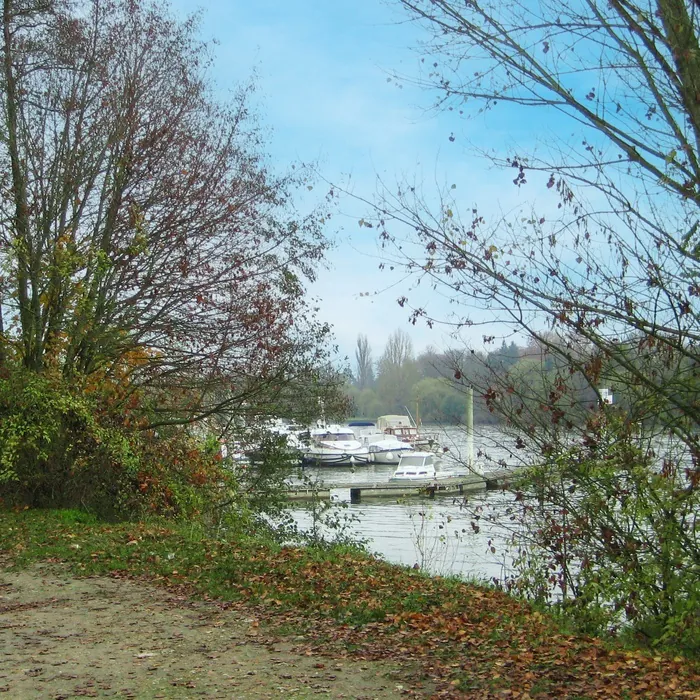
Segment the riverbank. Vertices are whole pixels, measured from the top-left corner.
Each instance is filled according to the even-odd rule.
[[[0,550],[3,556],[0,613],[4,649],[13,649],[0,666],[0,687],[14,697],[211,697],[387,697],[546,698],[550,697],[661,698],[700,697],[700,669],[696,661],[607,645],[602,641],[563,633],[551,618],[500,592],[391,565],[350,549],[287,549],[245,536],[226,541],[204,536],[197,527],[163,522],[100,524],[73,512],[38,511],[0,512]],[[79,663],[113,658],[114,663],[100,675],[89,665],[61,680],[61,669]],[[62,694],[43,694],[49,674],[66,683]],[[40,689],[40,694],[15,694],[13,687]]]

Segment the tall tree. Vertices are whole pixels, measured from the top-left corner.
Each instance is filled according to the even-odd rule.
[[[394,368],[398,368],[413,360],[413,347],[411,339],[405,331],[398,329],[389,336],[383,353],[379,361],[379,368],[381,372]]]
[[[358,336],[357,345],[355,352],[356,364],[356,384],[359,389],[363,390],[372,386],[374,382],[374,364],[372,358],[372,353],[367,336],[362,334]]]
[[[540,110],[542,122],[555,129],[567,123],[559,148],[550,137],[549,148],[493,156],[493,161],[513,171],[514,185],[524,192],[538,184],[536,209],[489,222],[476,203],[462,217],[455,189],[444,193],[439,211],[430,213],[414,187],[403,186],[396,192],[385,191],[380,206],[385,244],[398,239],[398,221],[411,227],[424,244],[425,258],[411,261],[414,270],[441,284],[459,305],[470,299],[489,306],[496,320],[531,334],[572,363],[581,364],[581,345],[593,350],[581,367],[595,388],[601,381],[602,359],[625,373],[619,377],[644,396],[651,390],[667,407],[668,426],[698,455],[697,381],[694,375],[700,331],[696,301],[700,239],[697,208],[700,203],[700,113],[694,99],[700,74],[697,57],[700,20],[694,4],[681,2],[607,3],[585,0],[571,4],[515,2],[503,9],[498,3],[402,0],[401,4],[431,37],[422,47],[430,71],[416,80],[438,93],[438,106],[467,114],[470,106],[493,115],[499,108]],[[671,372],[645,372],[644,363],[631,361],[652,349],[656,360],[663,356]],[[626,340],[636,339],[633,356]],[[467,310],[461,322],[470,323]]]
[[[266,400],[298,374],[302,379],[325,360],[323,345],[329,328],[315,321],[303,304],[304,288],[324,250],[321,211],[301,218],[293,210],[292,193],[306,178],[302,168],[292,176],[273,176],[261,152],[262,136],[248,105],[252,85],[241,88],[227,105],[213,100],[207,79],[208,48],[196,39],[196,21],[176,22],[165,4],[148,0],[90,0],[79,7],[66,0],[4,0],[2,22],[2,113],[0,227],[2,277],[3,344],[27,368],[38,373],[53,366],[66,377],[126,377],[132,386],[160,392],[154,407],[162,421],[187,421]]]
[[[516,344],[512,341],[508,346],[503,340],[500,349],[492,352],[488,354],[487,361],[490,367],[497,369],[506,369],[513,366],[518,362],[519,354],[519,350]]]
[[[413,352],[412,341],[405,331],[398,329],[390,335],[382,355],[378,363],[378,374],[377,379],[378,393],[385,406],[391,411],[404,413],[410,403],[412,386],[418,381],[418,374]]]

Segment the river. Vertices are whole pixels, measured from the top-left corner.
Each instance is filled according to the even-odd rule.
[[[393,502],[383,499],[341,506],[335,514],[347,523],[349,533],[368,542],[368,548],[390,562],[419,567],[436,575],[458,575],[471,578],[501,580],[512,572],[512,553],[509,544],[513,495],[501,492],[484,490],[470,493],[466,498],[437,497],[433,500],[413,498]],[[491,426],[474,426],[474,449],[476,466],[492,472],[498,465],[512,465],[516,456],[508,446],[511,442],[501,431]],[[341,485],[372,481],[387,481],[395,467],[374,465],[351,468],[306,469],[308,474],[317,481]],[[444,467],[448,468],[467,458],[467,445],[464,432],[454,427],[426,426],[426,432],[437,432],[440,445],[449,449],[444,454]],[[309,529],[314,519],[308,510],[300,507],[293,511],[294,519],[302,529]],[[485,465],[483,453],[488,451],[489,463]]]

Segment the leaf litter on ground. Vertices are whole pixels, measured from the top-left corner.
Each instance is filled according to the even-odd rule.
[[[258,623],[292,635],[299,654],[396,663],[409,669],[403,683],[407,693],[427,688],[437,697],[504,698],[700,698],[700,664],[695,660],[648,650],[624,648],[600,639],[564,633],[553,618],[502,592],[457,580],[428,576],[417,570],[392,565],[352,548],[289,548],[246,536],[229,540],[207,537],[197,528],[162,521],[114,524],[65,522],[57,511],[0,511],[0,550],[18,567],[37,561],[67,562],[74,574],[84,576],[100,574],[152,582],[182,596],[195,596],[244,613]]]

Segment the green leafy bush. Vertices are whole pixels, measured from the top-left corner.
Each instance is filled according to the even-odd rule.
[[[700,648],[700,595],[697,584],[700,576],[700,533],[697,527],[700,497],[683,451],[674,449],[673,441],[648,440],[626,428],[624,417],[615,414],[591,416],[583,440],[570,445],[548,463],[532,469],[523,491],[530,496],[522,499],[524,528],[519,536],[521,557],[518,562],[521,576],[516,586],[530,597],[556,600],[559,608],[588,632],[597,633],[607,629],[621,629],[655,645],[667,644],[696,654]]]
[[[9,504],[39,507],[82,508],[112,518],[140,516],[146,513],[179,516],[198,515],[217,501],[217,493],[227,488],[229,478],[213,454],[181,426],[158,434],[144,428],[144,410],[136,394],[124,401],[124,394],[106,383],[97,388],[77,381],[69,383],[61,376],[18,369],[7,373],[0,381],[0,497]]]

